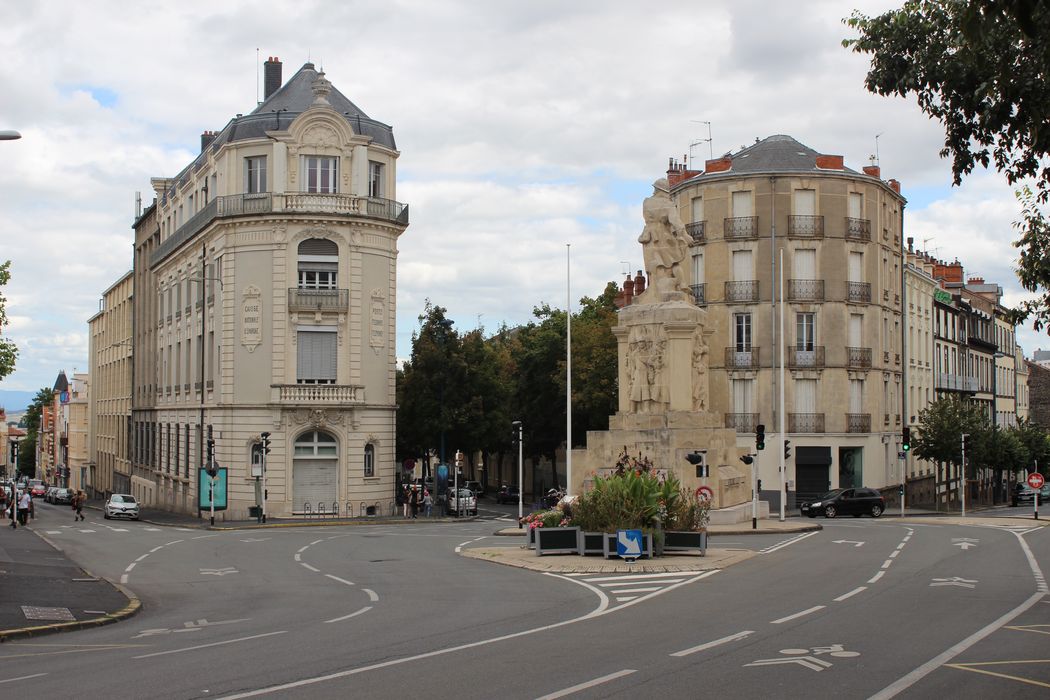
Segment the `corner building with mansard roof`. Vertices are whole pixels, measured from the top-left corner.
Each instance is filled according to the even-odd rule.
[[[725,427],[737,430],[739,448],[755,453],[755,426],[765,425],[765,449],[757,453],[764,497],[776,503],[779,484],[779,317],[774,314],[773,299],[784,300],[785,433],[792,454],[785,464],[789,506],[831,488],[861,486],[878,488],[899,483],[902,379],[902,224],[905,201],[895,180],[883,181],[876,165],[858,172],[845,166],[842,156],[822,154],[786,135],[775,135],[721,158],[708,160],[703,171],[692,171],[672,161],[668,174],[673,196],[691,237],[690,268],[694,299],[706,309],[711,327],[710,389],[713,408],[724,413]],[[777,285],[783,272],[783,294]]]
[[[308,62],[282,85],[282,63],[273,57],[265,63],[264,99],[251,114],[237,115],[219,132],[203,132],[199,156],[176,176],[152,179],[156,199],[135,221],[134,341],[131,492],[149,505],[184,512],[198,511],[200,468],[207,458],[209,437],[214,441],[215,459],[227,472],[228,518],[243,519],[264,497],[268,517],[318,511],[360,514],[389,511],[393,507],[395,446],[395,318],[397,241],[408,225],[408,207],[396,200],[397,151],[391,127],[369,117]],[[261,434],[271,434],[263,478]]]

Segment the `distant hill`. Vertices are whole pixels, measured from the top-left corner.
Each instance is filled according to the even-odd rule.
[[[0,390],[0,407],[4,408],[9,416],[13,413],[20,413],[27,409],[32,402],[37,392]]]

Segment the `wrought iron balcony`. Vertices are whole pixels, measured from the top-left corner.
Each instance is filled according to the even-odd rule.
[[[825,365],[825,348],[822,346],[812,346],[808,349],[797,347],[791,348],[787,348],[787,366],[791,368],[823,368]]]
[[[824,225],[823,216],[815,215],[788,215],[788,235],[795,237],[823,238],[824,234]]]
[[[706,293],[705,291],[706,285],[702,283],[700,284],[691,285],[691,290],[696,304],[701,306],[706,304]]]
[[[846,283],[846,298],[847,302],[859,302],[870,303],[871,299],[871,283],[848,281]]]
[[[847,355],[847,367],[852,368],[870,368],[872,364],[872,349],[859,347],[846,347]]]
[[[871,433],[871,414],[859,414],[847,413],[847,432],[852,433]]]
[[[276,403],[288,405],[305,404],[325,404],[332,405],[356,403],[363,403],[365,399],[365,387],[357,385],[317,384],[272,384],[271,389],[271,403]]]
[[[753,347],[746,350],[739,350],[735,347],[727,347],[725,350],[725,366],[729,369],[753,369],[759,367],[759,348]]]
[[[348,310],[349,290],[345,289],[326,289],[288,288],[288,308],[289,312],[304,311],[335,311],[344,312]]]
[[[754,432],[755,428],[760,422],[760,413],[725,413],[725,428],[734,429],[739,433],[747,433]]]
[[[825,414],[821,413],[788,413],[788,432],[793,433],[823,433],[825,430]]]
[[[759,280],[739,280],[725,282],[725,302],[747,303],[751,303],[759,301]]]
[[[736,240],[756,238],[758,234],[758,216],[748,216],[746,217],[730,217],[724,219],[724,237],[729,240]]]
[[[870,220],[848,217],[846,217],[845,238],[854,240],[871,241],[871,229]]]
[[[694,244],[705,243],[705,221],[698,221],[685,224],[687,233],[689,234]]]
[[[789,301],[824,301],[824,280],[810,279],[788,279],[787,297]]]

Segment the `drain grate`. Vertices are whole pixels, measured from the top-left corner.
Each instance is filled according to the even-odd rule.
[[[30,620],[51,621],[75,621],[75,618],[68,608],[60,607],[49,607],[27,606],[23,605],[21,608],[26,618]]]

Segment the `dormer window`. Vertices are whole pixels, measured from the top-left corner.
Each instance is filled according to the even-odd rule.
[[[244,192],[250,194],[267,193],[267,164],[265,155],[245,158],[245,183]]]
[[[311,193],[325,193],[332,194],[337,192],[338,159],[334,157],[308,156],[303,156],[303,168],[305,175],[303,179],[305,191]]]

